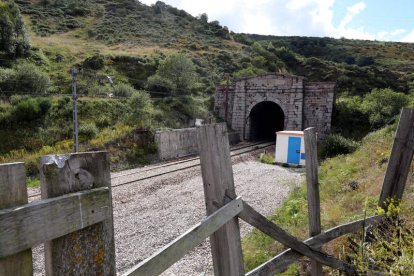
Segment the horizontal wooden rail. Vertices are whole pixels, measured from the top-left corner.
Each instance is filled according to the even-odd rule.
[[[160,274],[184,256],[188,252],[198,245],[220,228],[230,220],[239,214],[243,208],[243,203],[242,198],[238,197],[207,217],[200,223],[193,227],[159,251],[150,257],[128,271],[123,275],[143,275],[147,276],[158,275]]]
[[[355,275],[356,271],[354,267],[325,253],[315,249],[309,245],[297,239],[272,222],[267,219],[262,215],[255,210],[245,202],[243,202],[243,210],[238,216],[245,221],[258,229],[269,236],[278,241],[284,245],[291,248],[299,253],[323,264],[350,274]]]
[[[46,241],[54,239],[89,226],[102,221],[111,215],[111,200],[109,188],[105,187],[74,193],[50,199],[43,200],[12,208],[0,210],[0,258],[14,254],[35,246]]]
[[[374,225],[381,221],[384,217],[384,215],[378,215],[362,219],[338,226],[330,229],[319,234],[304,241],[304,243],[310,246],[317,247],[321,246],[326,243],[346,234],[353,233],[361,229],[365,226],[366,227]],[[270,260],[264,263],[246,274],[246,276],[254,276],[273,275],[282,272],[290,265],[304,256],[291,249],[287,249]]]

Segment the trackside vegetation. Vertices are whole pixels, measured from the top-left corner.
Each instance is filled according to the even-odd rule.
[[[377,206],[380,191],[389,156],[396,124],[393,124],[373,132],[363,138],[357,150],[349,154],[342,154],[324,160],[320,165],[319,171],[320,187],[322,229],[328,229],[340,224],[383,212]],[[398,266],[405,272],[411,271],[412,267],[412,247],[411,241],[414,228],[412,218],[414,211],[412,200],[414,188],[414,176],[411,171],[404,197],[400,206],[397,202],[390,208],[390,228],[375,230],[377,239],[372,244],[365,244],[361,238],[362,232],[340,238],[324,246],[324,250],[333,255],[344,260],[354,262],[362,273],[367,271],[373,260],[380,270],[389,272],[394,275],[399,275]],[[305,240],[308,236],[308,215],[305,182],[303,185],[292,192],[284,203],[270,216],[271,220],[295,236]],[[242,241],[244,253],[245,269],[249,271],[282,251],[284,247],[259,231],[255,230]],[[305,272],[308,262],[304,260],[291,266],[283,275],[297,275]],[[348,239],[353,240],[351,244]]]

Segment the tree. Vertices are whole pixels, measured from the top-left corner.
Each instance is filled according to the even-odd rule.
[[[173,84],[173,91],[177,94],[182,95],[188,93],[196,81],[196,71],[194,63],[188,58],[183,54],[173,54],[168,56],[165,61],[161,63],[158,69],[156,74],[165,79],[169,81]]]
[[[199,15],[199,19],[201,22],[206,24],[207,22],[208,24],[208,15],[205,13],[201,13],[203,14]]]
[[[17,5],[11,0],[0,0],[0,49],[10,54],[17,56],[23,55],[27,53],[30,48],[30,44],[23,20]]]

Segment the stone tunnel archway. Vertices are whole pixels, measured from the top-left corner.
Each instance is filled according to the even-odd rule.
[[[271,101],[264,101],[255,105],[251,110],[249,115],[250,127],[250,135],[249,133],[250,140],[275,140],[275,132],[283,130],[285,125],[285,115],[282,108],[277,104]]]

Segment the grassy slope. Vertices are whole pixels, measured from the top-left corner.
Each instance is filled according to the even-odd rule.
[[[266,71],[282,69],[305,76],[312,80],[339,81],[340,91],[349,90],[359,94],[364,93],[375,87],[391,87],[398,91],[408,92],[414,79],[414,44],[307,37],[283,37],[233,34],[233,39],[222,27],[212,23],[205,23],[193,17],[186,12],[167,5],[149,6],[138,4],[131,0],[113,1],[102,1],[90,0],[82,2],[87,14],[75,15],[67,6],[41,5],[37,1],[19,0],[18,2],[32,31],[33,45],[43,50],[51,61],[56,54],[63,54],[70,63],[58,64],[50,63],[50,72],[67,71],[71,64],[80,62],[89,56],[99,53],[108,56],[148,56],[179,51],[185,51],[192,57],[204,82],[211,84],[220,80],[224,73],[232,74],[252,64]],[[270,50],[270,61],[265,64],[255,64],[254,58],[258,56],[251,44],[255,41],[260,42],[266,50],[270,40],[275,48],[284,47],[292,51],[296,60],[290,60]],[[373,65],[365,67],[345,63],[347,57],[353,57],[356,63],[362,57],[371,57],[376,61]],[[66,23],[73,21],[80,23],[74,27]],[[65,74],[67,80],[69,75]]]
[[[105,56],[105,68],[92,73],[98,76],[112,75],[116,82],[129,82],[137,88],[142,88],[148,76],[154,73],[158,62],[168,53],[180,51],[187,53],[194,61],[203,87],[199,92],[199,101],[206,103],[213,92],[215,84],[220,81],[224,73],[232,74],[253,65],[265,71],[276,70],[285,70],[293,73],[307,76],[309,80],[331,80],[339,82],[339,93],[350,89],[352,93],[364,94],[374,87],[391,87],[397,90],[407,92],[412,88],[414,79],[413,70],[414,44],[323,38],[287,37],[229,34],[220,26],[212,22],[206,23],[184,12],[167,5],[149,7],[132,0],[109,1],[88,0],[79,5],[70,6],[71,2],[80,4],[75,0],[61,1],[66,5],[43,5],[41,1],[29,0],[16,0],[22,10],[27,26],[30,31],[34,49],[28,60],[36,64],[50,75],[52,82],[51,93],[70,93],[70,66],[82,64],[85,59],[94,55],[100,54]],[[373,57],[375,61],[374,65],[366,66],[348,65],[344,61],[349,55],[357,59],[366,56]],[[79,92],[84,93],[91,82],[87,76],[79,76]],[[165,108],[165,114],[179,116],[173,106],[162,102],[157,105]],[[270,40],[275,48],[285,47],[288,51],[279,51],[268,48]],[[167,125],[177,127],[167,116],[161,120]],[[255,49],[254,41],[258,41],[265,51]],[[25,58],[17,60],[17,64],[27,62]],[[56,59],[59,55],[63,57],[63,62]],[[262,62],[263,56],[267,62]]]
[[[352,220],[363,218],[365,214],[370,215],[375,213],[384,174],[387,164],[395,127],[391,126],[372,133],[363,140],[362,145],[357,151],[349,155],[343,155],[324,161],[319,168],[322,226],[324,230]],[[306,190],[305,183],[303,186],[292,192],[281,208],[277,209],[270,219],[285,229],[290,233],[302,239],[307,238],[308,229],[307,222],[307,211]],[[252,269],[283,250],[283,246],[256,230],[251,235],[243,240],[243,246],[246,271]],[[414,188],[414,176],[411,172],[403,203],[406,214],[413,214],[413,205],[412,200]],[[341,238],[325,246],[325,250],[337,256],[343,252],[342,246],[345,242],[345,238]],[[293,270],[297,269],[299,265],[295,265]],[[286,273],[292,273],[292,269]]]

